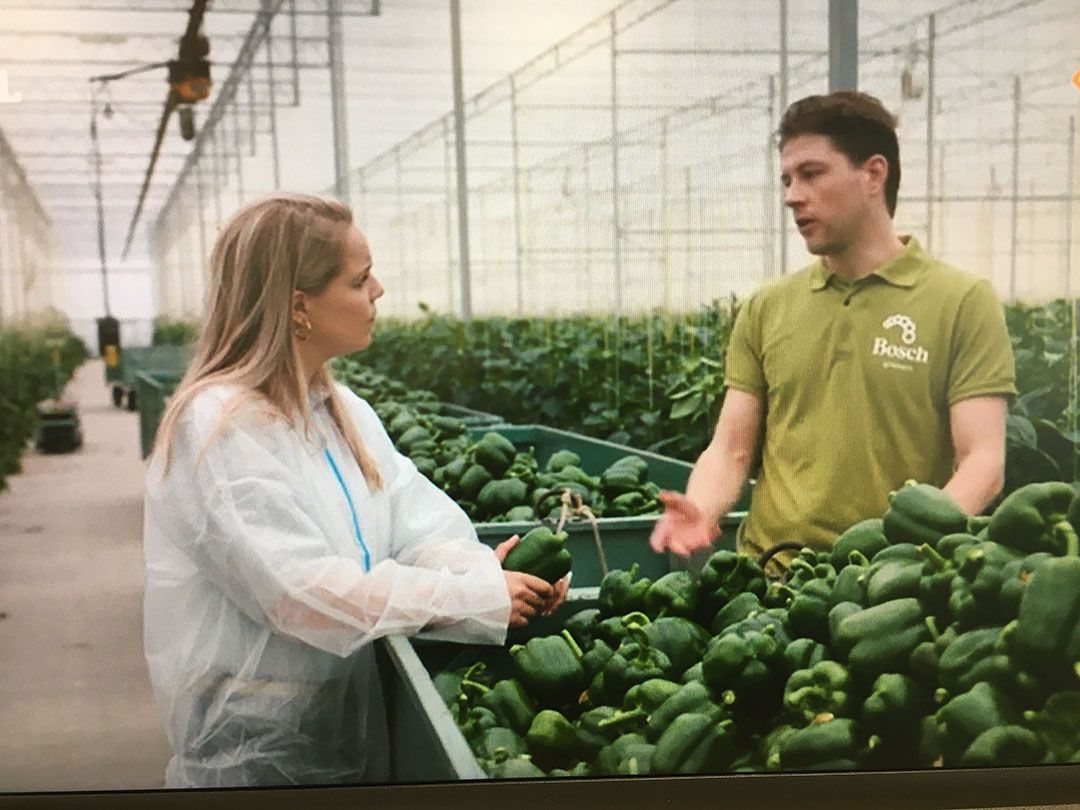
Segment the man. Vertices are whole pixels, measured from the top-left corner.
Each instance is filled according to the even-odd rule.
[[[653,549],[686,555],[709,547],[718,534],[716,521],[734,506],[760,447],[761,467],[749,512],[737,535],[737,550],[755,556],[778,542],[795,541],[826,550],[838,534],[862,519],[884,515],[889,493],[910,478],[942,487],[967,514],[978,513],[1000,492],[1003,482],[1007,398],[1015,394],[1013,357],[1001,307],[989,281],[954,269],[928,256],[912,236],[897,236],[893,221],[901,173],[894,119],[873,96],[851,91],[804,98],[787,109],[779,130],[784,197],[810,253],[820,257],[813,265],[759,289],[738,312],[727,353],[725,399],[712,441],[694,466],[685,494],[663,493],[664,510],[651,539]]]

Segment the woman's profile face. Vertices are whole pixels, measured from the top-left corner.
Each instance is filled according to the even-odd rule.
[[[312,328],[308,342],[322,354],[329,358],[362,350],[370,344],[372,329],[376,314],[375,302],[385,292],[373,274],[370,250],[365,240],[356,227],[350,227],[343,243],[343,260],[341,270],[320,294],[309,297],[309,315]]]

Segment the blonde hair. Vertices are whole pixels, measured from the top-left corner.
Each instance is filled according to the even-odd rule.
[[[302,368],[291,315],[293,290],[318,296],[341,270],[344,238],[354,223],[349,207],[333,199],[301,194],[276,194],[250,203],[239,209],[221,229],[211,255],[207,312],[193,359],[166,408],[154,442],[165,454],[164,472],[169,469],[172,443],[180,416],[197,395],[213,385],[237,385],[242,392],[227,403],[208,438],[206,446],[223,430],[228,416],[248,401],[263,403],[270,414],[310,433],[313,428],[309,403],[309,386]],[[313,387],[326,389],[328,413],[356,460],[370,489],[379,490],[383,479],[336,394],[325,366],[315,375]]]

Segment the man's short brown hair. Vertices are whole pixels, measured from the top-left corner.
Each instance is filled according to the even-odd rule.
[[[779,132],[779,145],[781,150],[788,140],[796,136],[814,134],[827,136],[837,150],[844,154],[854,163],[861,163],[875,155],[882,155],[888,163],[888,172],[884,189],[886,205],[891,218],[895,214],[901,170],[896,132],[897,119],[874,96],[856,91],[841,91],[823,95],[809,96],[791,104],[783,115]]]

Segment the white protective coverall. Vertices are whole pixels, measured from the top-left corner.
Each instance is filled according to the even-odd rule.
[[[372,493],[329,417],[322,396],[312,395],[313,418],[322,435],[307,439],[280,419],[272,420],[246,405],[228,417],[225,428],[196,459],[232,390],[219,386],[198,394],[179,421],[169,473],[162,481],[163,453],[155,453],[147,472],[144,537],[147,574],[144,610],[144,644],[151,680],[174,754],[166,770],[167,787],[212,787],[388,781],[389,773],[388,732],[372,641],[395,633],[486,645],[504,643],[511,605],[502,569],[492,550],[480,543],[465,513],[397,451],[370,405],[336,382],[336,389],[384,479],[383,491]]]

